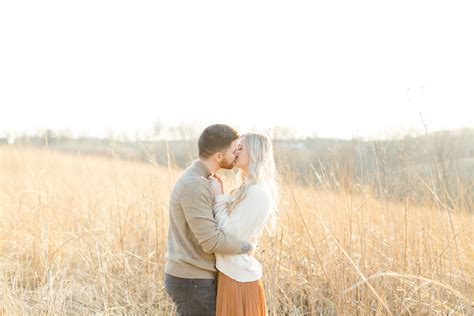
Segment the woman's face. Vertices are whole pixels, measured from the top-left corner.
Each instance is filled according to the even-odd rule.
[[[249,165],[249,160],[250,160],[248,148],[244,138],[241,138],[238,145],[237,150],[237,158],[235,167],[239,168],[243,170],[247,170]]]

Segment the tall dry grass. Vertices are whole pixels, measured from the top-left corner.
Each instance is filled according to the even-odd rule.
[[[4,314],[171,314],[173,310],[162,283],[168,221],[168,192],[181,171],[138,162],[102,157],[70,155],[23,147],[3,146],[0,150],[0,266],[1,309]],[[291,173],[284,173],[279,231],[262,239],[262,249],[258,256],[264,266],[264,280],[269,310],[272,315],[347,315],[474,314],[474,217],[465,212],[413,204],[409,200],[399,203],[345,190],[336,193],[297,185]]]

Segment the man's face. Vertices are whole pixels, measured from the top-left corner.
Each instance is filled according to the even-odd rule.
[[[219,167],[225,169],[231,169],[235,166],[236,160],[238,156],[238,140],[234,140],[228,149],[222,152],[222,157],[220,162],[219,163]]]

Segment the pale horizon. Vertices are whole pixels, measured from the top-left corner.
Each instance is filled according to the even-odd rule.
[[[429,132],[445,129],[473,128],[474,49],[469,42],[474,25],[467,2],[451,2],[446,5],[425,1],[418,2],[402,1],[390,5],[371,1],[353,3],[349,1],[325,3],[242,2],[238,4],[216,2],[129,3],[112,1],[83,1],[79,3],[17,1],[0,4],[0,105],[0,133],[34,133],[40,129],[67,130],[77,136],[107,137],[110,133],[129,136],[149,134],[158,120],[169,126],[188,124],[204,126],[214,123],[226,123],[243,131],[268,129],[277,126],[286,126],[303,136],[344,138],[382,138],[425,131],[419,112]]]

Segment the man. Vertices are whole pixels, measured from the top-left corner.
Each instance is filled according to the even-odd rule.
[[[216,303],[216,283],[215,252],[225,254],[241,254],[246,253],[253,254],[256,245],[250,242],[238,240],[231,236],[225,235],[218,227],[213,215],[214,195],[208,183],[208,177],[215,174],[221,168],[230,169],[234,167],[237,156],[237,141],[240,135],[233,128],[222,124],[208,126],[201,134],[198,141],[199,157],[181,176],[177,181],[171,194],[170,207],[169,211],[170,221],[168,237],[168,250],[166,255],[165,276],[165,288],[175,304],[179,315],[215,315]]]

